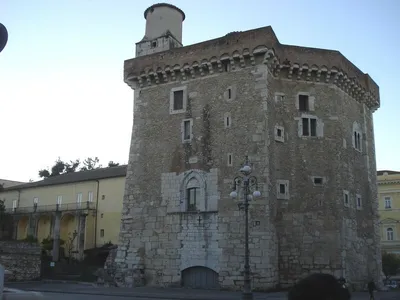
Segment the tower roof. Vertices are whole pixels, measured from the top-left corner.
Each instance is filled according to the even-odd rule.
[[[186,20],[185,19],[185,13],[179,8],[171,4],[165,3],[157,3],[147,8],[144,12],[144,18],[147,19],[147,16],[148,12],[153,10],[154,8],[159,7],[168,7],[176,10],[182,14],[182,21]]]

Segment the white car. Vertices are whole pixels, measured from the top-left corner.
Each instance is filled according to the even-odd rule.
[[[19,300],[36,299],[36,300],[40,299],[44,299],[43,294],[39,292],[29,291],[17,290],[19,289],[4,288],[3,291],[3,296],[2,300]]]

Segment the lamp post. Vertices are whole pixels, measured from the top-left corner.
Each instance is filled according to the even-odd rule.
[[[237,192],[238,188],[242,186],[244,194],[243,202],[238,204],[239,209],[244,209],[245,213],[245,253],[244,276],[244,283],[242,297],[243,300],[253,300],[253,294],[251,288],[250,274],[249,255],[249,216],[248,218],[249,202],[255,198],[260,197],[261,193],[258,191],[258,187],[257,178],[251,175],[252,169],[250,165],[249,166],[248,155],[246,157],[245,163],[240,170],[242,176],[235,177],[230,197],[234,199],[238,197],[238,193]],[[255,187],[254,193],[251,193],[251,189]]]

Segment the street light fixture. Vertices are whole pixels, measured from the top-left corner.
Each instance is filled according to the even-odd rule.
[[[242,186],[244,195],[243,203],[238,204],[239,209],[244,209],[245,213],[245,253],[244,276],[244,283],[242,297],[243,300],[253,300],[253,294],[251,288],[250,274],[249,255],[249,221],[248,214],[249,202],[256,198],[261,196],[260,190],[259,192],[258,189],[257,177],[251,176],[252,169],[249,164],[248,157],[247,155],[244,166],[239,170],[243,176],[238,176],[234,178],[232,190],[230,197],[234,199],[238,197],[238,193],[237,192],[238,188]],[[255,188],[252,194],[251,192],[251,188]]]

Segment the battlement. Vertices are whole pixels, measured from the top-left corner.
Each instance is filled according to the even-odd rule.
[[[232,32],[222,37],[191,45],[126,60],[124,64],[124,79],[127,84],[136,89],[178,80],[183,81],[213,74],[216,72],[233,71],[237,68],[241,68],[262,63],[267,64],[272,74],[276,77],[282,77],[293,80],[303,80],[313,82],[322,82],[334,84],[357,100],[365,104],[374,111],[380,106],[379,91],[378,85],[371,79],[369,75],[362,72],[344,56],[338,51],[281,44],[270,26],[260,28],[241,32]]]

